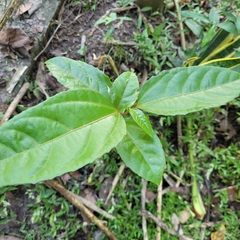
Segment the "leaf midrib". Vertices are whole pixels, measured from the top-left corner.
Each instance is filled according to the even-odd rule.
[[[54,138],[54,139],[49,140],[41,144],[39,144],[31,148],[25,150],[21,152],[19,152],[9,157],[3,159],[1,160],[6,160],[21,154],[25,153],[29,151],[31,151],[41,146],[43,146],[49,144],[49,143],[57,140],[57,139],[64,138],[64,136],[76,131],[80,130],[82,128],[90,126],[98,122],[104,120],[102,119],[106,119],[115,115],[119,115],[119,113],[118,112],[114,112],[114,113],[107,115],[101,118],[95,120],[89,123],[79,127],[71,130]],[[8,145],[5,146],[9,147]],[[15,152],[14,149],[13,151]]]
[[[214,90],[215,89],[224,87],[224,85],[228,85],[235,84],[239,82],[240,82],[240,79],[236,80],[232,81],[234,82],[228,82],[228,83],[216,86],[202,90],[198,90],[198,91],[191,92],[184,94],[175,95],[170,97],[164,97],[153,100],[147,102],[141,103],[143,104],[139,103],[138,107],[145,105],[152,104],[150,103],[158,102],[164,100],[168,100],[176,98],[180,98],[184,96],[186,96],[198,94],[204,92],[206,92],[210,90]],[[144,98],[144,94],[143,97],[141,98]],[[230,94],[231,93],[227,94],[230,95]]]

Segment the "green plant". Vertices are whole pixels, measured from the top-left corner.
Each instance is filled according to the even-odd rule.
[[[152,128],[150,121],[143,111],[158,115],[170,115],[185,114],[203,109],[222,105],[238,96],[240,91],[240,73],[223,68],[208,66],[198,66],[177,68],[163,72],[147,81],[140,91],[138,80],[135,74],[131,72],[122,73],[112,84],[103,72],[85,63],[61,57],[49,59],[46,63],[49,69],[58,80],[62,84],[71,90],[59,94],[32,108],[25,111],[4,124],[0,129],[0,150],[1,154],[0,169],[0,186],[28,183],[33,183],[53,178],[66,172],[81,168],[115,147],[118,153],[127,166],[140,176],[156,184],[160,183],[165,164],[164,155],[160,140]]]
[[[26,218],[25,224],[22,224],[20,231],[24,235],[24,239],[48,239],[49,237],[57,239],[61,239],[64,235],[64,239],[72,239],[78,231],[82,226],[78,221],[77,212],[69,204],[64,198],[59,196],[54,190],[46,188],[43,184],[37,184],[34,188],[30,189],[30,187],[26,192],[26,194],[31,201],[27,206],[29,210],[32,214]],[[32,231],[31,226],[34,225],[35,231]]]
[[[121,1],[117,1],[118,6],[121,7],[126,7],[128,5],[133,3],[135,1],[133,0],[119,0]]]
[[[170,34],[170,30],[168,27],[167,28],[165,23],[162,23],[155,28],[153,32],[152,33],[148,26],[143,31],[135,33],[134,39],[137,43],[137,47],[139,50],[141,54],[143,59],[155,70],[155,74],[160,72],[162,68],[162,66],[166,64],[170,67],[172,67],[172,66],[168,60],[168,56],[170,56],[174,59],[175,54],[168,49],[173,45]]]
[[[118,25],[118,27],[122,24],[124,20],[131,21],[132,21],[132,18],[126,17],[118,17],[116,13],[115,12],[111,12],[110,14],[103,17],[98,20],[95,24],[96,25],[103,24],[107,25],[117,20],[121,20],[120,21]]]

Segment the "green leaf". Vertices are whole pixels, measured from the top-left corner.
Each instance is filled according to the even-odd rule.
[[[235,27],[234,23],[226,21],[218,24],[217,25],[218,27],[223,29],[228,32],[234,34],[238,34],[238,32],[236,26]]]
[[[203,47],[210,42],[213,38],[215,34],[215,26],[213,25],[205,34],[202,40],[201,47]]]
[[[235,22],[238,33],[240,34],[240,17],[239,15],[236,19],[236,22]]]
[[[151,123],[149,119],[142,111],[138,109],[134,109],[130,108],[129,111],[131,116],[136,123],[151,137],[153,137],[153,131]]]
[[[228,12],[223,12],[223,16],[224,14],[230,21],[235,22],[236,20],[236,18],[232,13]]]
[[[184,17],[195,19],[199,21],[204,21],[202,22],[209,23],[210,21],[208,17],[207,17],[203,14],[198,12],[194,12],[189,10],[183,10],[185,11],[181,11],[181,15]]]
[[[126,133],[125,122],[123,118],[114,107],[111,102],[98,93],[93,90],[87,88],[80,90],[74,90],[61,93],[30,109],[18,115],[3,125],[0,129],[0,186],[29,183],[35,183],[43,180],[50,179],[69,171],[73,171],[93,161],[116,146],[121,140]]]
[[[186,18],[185,23],[190,30],[197,36],[200,37],[200,35],[202,31],[202,26],[195,21],[191,19],[187,19]]]
[[[128,167],[134,172],[145,179],[150,181],[158,185],[159,185],[161,180],[165,164],[165,159],[164,154],[161,143],[155,132],[152,138],[147,134],[132,120],[128,120],[126,123],[127,127],[127,133],[117,147],[117,151],[126,165]]]
[[[218,24],[220,20],[220,16],[216,8],[213,7],[213,9],[212,7],[209,13],[209,19],[213,22],[211,23]]]
[[[127,72],[123,73],[113,82],[111,90],[112,102],[113,102],[115,107],[121,112],[125,110],[126,108],[130,107],[134,104],[137,99],[138,94],[139,84],[137,76],[134,73],[130,72]]]
[[[154,31],[152,35],[154,40],[156,40],[156,41],[160,39],[162,35],[162,32],[166,24],[165,22],[163,23],[162,23],[156,27],[155,27]]]
[[[67,88],[72,89],[76,89],[89,88],[101,93],[104,96],[110,100],[109,92],[110,86],[111,88],[111,83],[109,77],[105,75],[102,71],[90,65],[83,62],[70,59],[63,57],[56,57],[45,62],[49,70],[58,81]]]
[[[216,107],[224,104],[236,98],[240,93],[240,73],[223,68],[210,66],[192,66],[194,67],[181,68],[177,68],[170,70],[161,72],[158,76],[153,77],[144,84],[140,91],[137,107],[148,112],[161,115],[172,115],[185,114],[207,108]]]

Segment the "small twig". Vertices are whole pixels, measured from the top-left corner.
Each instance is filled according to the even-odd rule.
[[[14,99],[9,106],[2,119],[0,123],[0,126],[4,123],[10,118],[12,114],[15,110],[18,104],[29,88],[30,86],[31,85],[27,82],[23,84],[23,85]]]
[[[124,46],[135,46],[137,43],[135,41],[131,41],[125,42],[118,40],[103,40],[102,43],[105,44],[119,45]]]
[[[39,57],[40,56],[45,52],[52,40],[55,35],[63,23],[69,16],[70,14],[62,21],[62,16],[64,11],[64,7],[67,1],[68,0],[65,0],[59,12],[58,22],[59,22],[56,28],[51,36],[45,46],[42,50],[34,59],[34,61],[38,61],[37,60]]]
[[[184,184],[182,178],[183,178],[185,171],[185,169],[184,169],[180,171],[180,176],[177,180],[176,187],[179,187],[182,182],[184,186]]]
[[[182,180],[183,175],[185,171],[183,169],[180,173],[180,177],[179,177],[175,174],[171,172],[168,172],[169,174],[170,175],[176,179],[177,181],[176,185],[174,185],[178,187],[180,182],[183,186],[192,186],[192,183],[190,183],[190,184],[185,182],[185,181]]]
[[[106,200],[104,204],[104,206],[107,206],[109,199],[110,199],[113,192],[119,180],[119,179],[123,172],[125,168],[125,165],[123,164],[122,163],[112,183],[112,186],[110,190]]]
[[[181,155],[182,157],[183,155],[183,151],[182,146],[183,148],[182,137],[182,125],[181,116],[177,116],[177,134],[178,148],[179,152]]]
[[[168,174],[164,173],[163,176],[163,177],[165,180],[169,185],[170,186],[172,187],[176,185],[176,183]]]
[[[174,0],[174,3],[176,8],[177,16],[179,23],[180,35],[181,41],[181,45],[184,51],[185,49],[186,51],[186,42],[184,33],[183,28],[183,24],[181,19],[181,15],[179,7],[179,4],[177,0]],[[183,146],[182,139],[182,129],[181,116],[178,116],[177,119],[177,123],[178,145],[178,149],[181,155],[183,155],[182,144]]]
[[[228,187],[225,188],[212,190],[213,193],[222,192],[222,191],[226,191],[230,188]],[[236,185],[232,185],[231,187],[235,187],[236,189]]]
[[[179,23],[180,35],[181,41],[181,45],[184,51],[185,49],[186,51],[186,40],[185,38],[183,25],[180,11],[179,4],[177,0],[174,0],[174,3],[176,8],[177,16]]]
[[[92,202],[88,201],[84,198],[78,195],[71,192],[70,193],[71,195],[79,201],[87,207],[92,210],[96,212],[97,212],[103,216],[108,219],[113,220],[115,219],[115,217],[109,214],[109,213],[98,207],[94,204]]]
[[[142,212],[145,212],[145,208],[146,196],[147,182],[146,180],[142,178],[142,185],[141,196],[141,200]],[[142,218],[142,224],[143,234],[143,238],[144,240],[148,240],[147,227],[147,222],[146,217],[143,213]]]
[[[188,237],[184,235],[179,236],[174,229],[169,228],[165,223],[158,219],[158,218],[148,211],[147,211],[139,213],[142,215],[145,215],[146,217],[151,219],[164,230],[168,232],[168,233],[172,235],[181,237],[182,240],[193,240],[193,239]]]
[[[61,21],[57,26],[53,33],[49,39],[45,46],[42,50],[43,51],[39,51],[41,52],[34,58],[34,61],[38,61],[36,60],[45,52],[52,40],[55,35],[60,27],[61,27],[62,23]]]
[[[110,239],[117,240],[117,239],[113,233],[104,225],[102,221],[97,218],[94,214],[90,212],[88,208],[87,208],[79,201],[73,196],[71,192],[66,189],[56,181],[54,180],[48,180],[47,183],[49,185],[56,190],[68,200],[76,207],[81,210],[82,213],[84,214],[101,229]]]
[[[160,221],[161,219],[162,203],[162,179],[161,182],[159,186],[158,187],[157,202],[157,217]],[[161,240],[161,228],[158,224],[157,226],[157,233],[156,240]]]

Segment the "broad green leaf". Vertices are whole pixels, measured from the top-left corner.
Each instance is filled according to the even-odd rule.
[[[201,13],[195,12],[188,10],[183,10],[185,11],[181,11],[181,15],[184,17],[195,19],[199,21],[204,21],[202,22],[208,23],[210,22],[209,18],[205,16],[205,15]]]
[[[156,184],[160,184],[165,164],[165,159],[164,154],[161,143],[155,132],[152,138],[147,134],[132,120],[128,120],[126,123],[127,127],[127,133],[117,147],[117,151],[126,165],[128,167],[134,172],[145,179],[152,182]]]
[[[218,24],[220,20],[220,16],[219,13],[216,8],[213,7],[213,9],[212,7],[209,13],[209,19],[213,22],[211,23]]]
[[[151,123],[149,119],[141,110],[133,108],[134,109],[130,108],[129,111],[131,116],[136,123],[151,137],[153,137],[153,131]]]
[[[105,75],[102,71],[92,66],[81,61],[73,60],[68,58],[62,57],[56,57],[46,61],[46,65],[55,78],[63,85],[67,88],[72,89],[76,89],[89,88],[101,93],[104,96],[110,100],[109,91],[110,86],[111,88],[111,83],[109,77]]]
[[[235,22],[238,33],[240,34],[240,17],[239,15],[236,19],[236,22]]]
[[[231,22],[226,21],[218,24],[216,25],[221,28],[230,33],[234,34],[238,34],[237,28],[236,28],[235,24]]]
[[[203,47],[209,43],[213,38],[215,33],[215,26],[213,25],[205,34],[202,40],[201,47]]]
[[[163,23],[162,23],[156,27],[155,27],[154,31],[152,35],[154,40],[156,40],[156,41],[160,39],[162,35],[162,32],[166,24],[164,21]]]
[[[172,115],[185,114],[207,108],[216,107],[224,104],[236,98],[240,93],[240,74],[237,72],[223,68],[210,66],[192,66],[194,67],[178,68],[162,72],[145,83],[140,91],[137,106],[136,107],[148,112],[161,115]]]
[[[236,18],[232,13],[228,12],[223,12],[223,16],[224,14],[230,21],[235,22],[236,20]]]
[[[115,107],[121,112],[125,110],[126,108],[130,107],[134,104],[137,99],[138,94],[139,84],[137,76],[134,73],[130,72],[126,72],[124,73],[123,73],[114,81],[112,85],[111,91],[112,103],[113,101]]]
[[[200,35],[203,29],[202,26],[195,21],[191,19],[187,19],[186,18],[185,23],[187,26],[196,36],[200,37]]]
[[[18,115],[3,125],[0,129],[0,186],[28,183],[34,183],[44,180],[53,178],[66,172],[75,170],[93,161],[116,146],[121,140],[126,133],[125,122],[123,118],[114,107],[111,102],[98,93],[93,90],[87,88],[80,90],[74,90],[61,93],[30,109]]]

